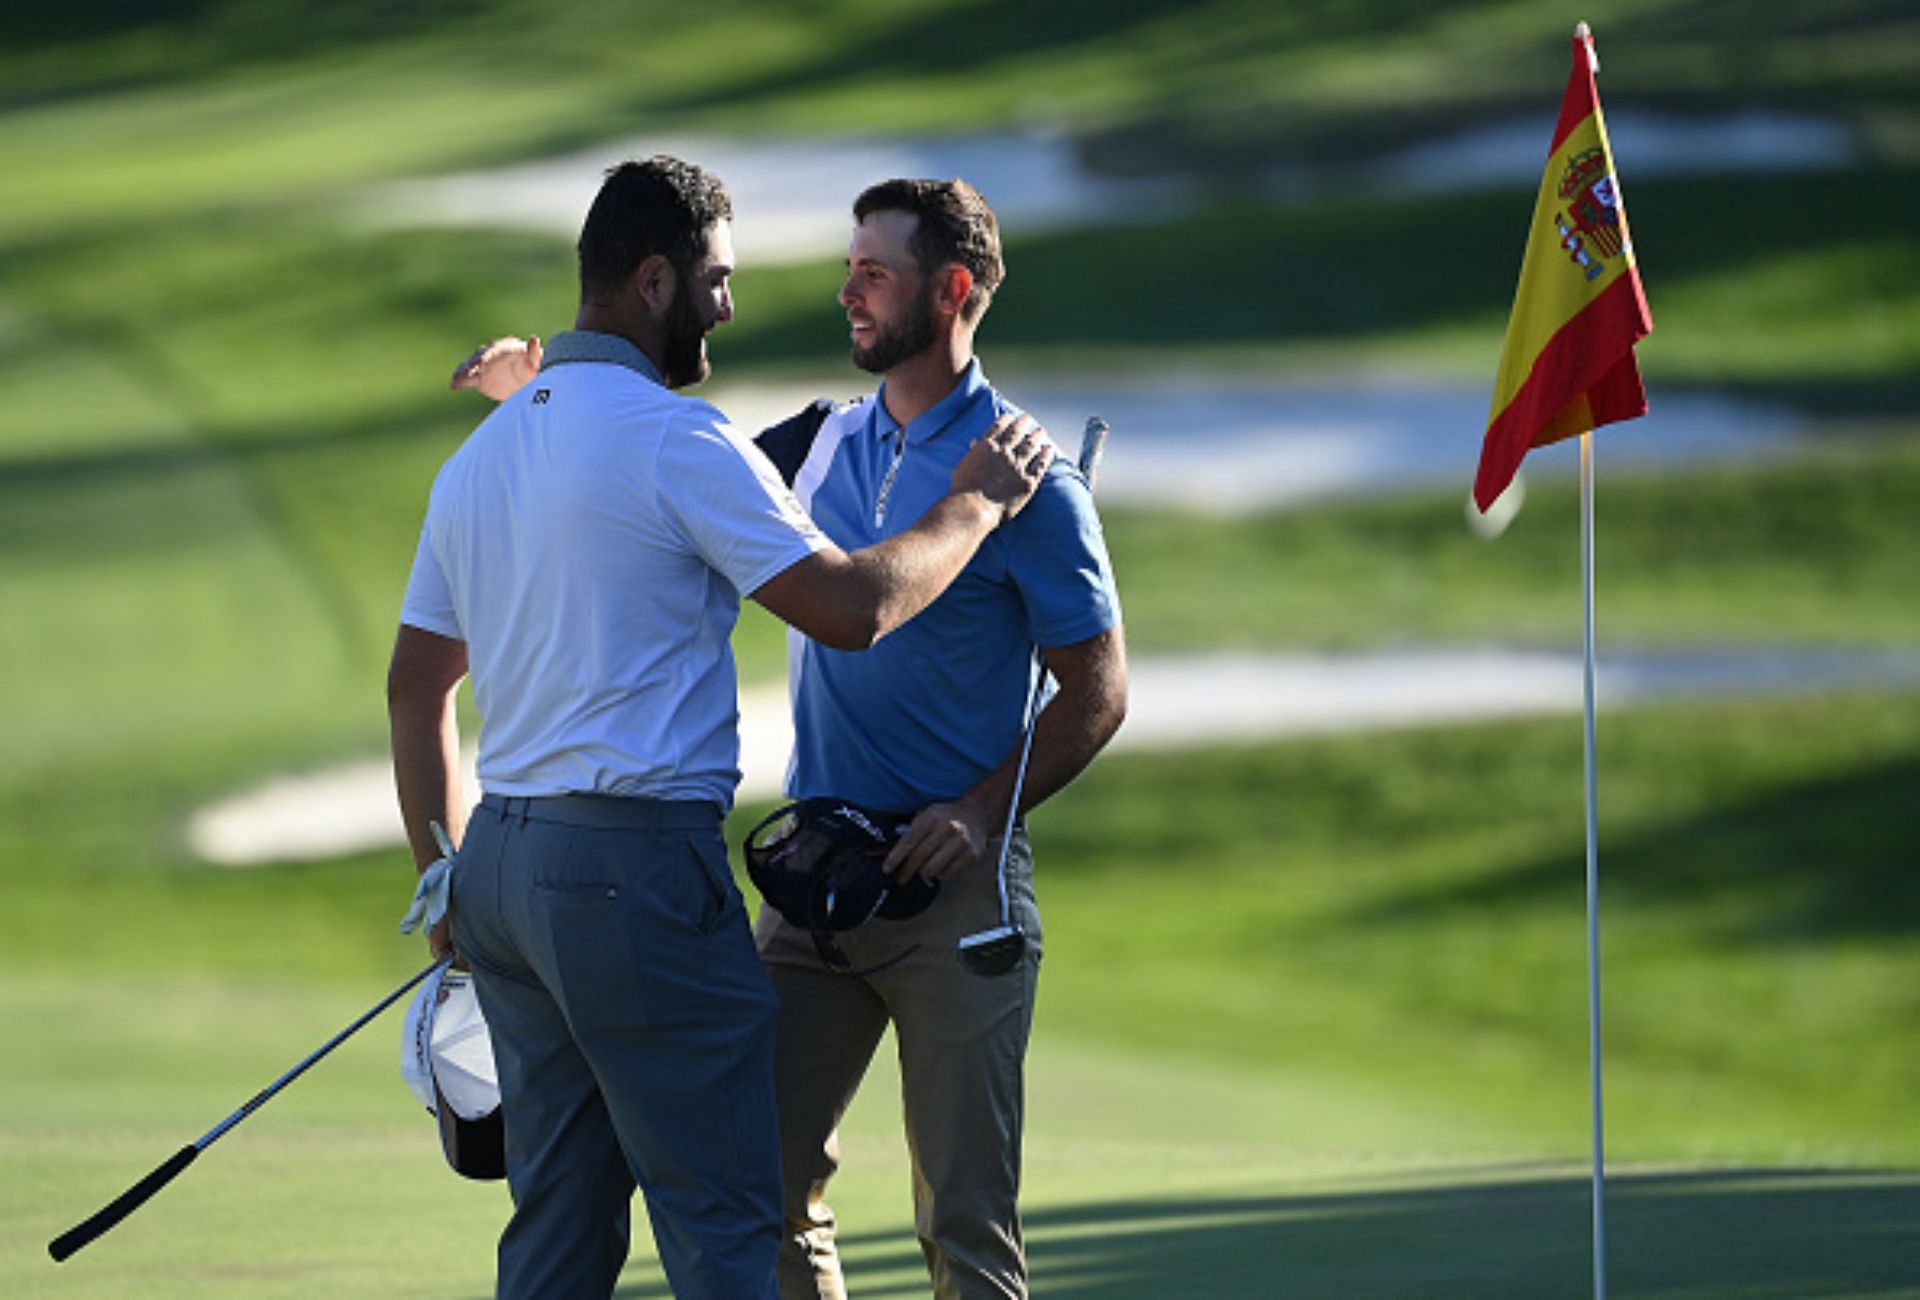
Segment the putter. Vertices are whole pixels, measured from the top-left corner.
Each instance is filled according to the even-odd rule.
[[[960,960],[973,973],[988,977],[1004,975],[1018,965],[1026,949],[1026,934],[1012,921],[1007,876],[1013,830],[1015,826],[1046,674],[1043,656],[1036,647],[1025,711],[1023,740],[996,869],[999,898],[999,925],[961,937],[957,945]],[[1092,488],[1109,430],[1108,423],[1096,416],[1087,420],[1078,461],[1080,471]]]
[[[49,1243],[49,1251],[54,1261],[64,1261],[130,1215],[188,1167],[200,1153],[259,1108],[327,1054],[452,958],[444,956],[419,972],[197,1140],[183,1148],[101,1210]]]

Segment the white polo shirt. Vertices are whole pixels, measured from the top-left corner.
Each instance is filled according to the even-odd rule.
[[[584,792],[712,801],[729,809],[739,779],[736,677],[730,642],[741,596],[830,543],[813,524],[764,455],[709,403],[670,393],[640,349],[616,336],[573,331],[550,341],[539,377],[495,410],[446,463],[436,478],[401,616],[402,623],[465,642],[481,726],[478,776],[485,791],[515,797]]]

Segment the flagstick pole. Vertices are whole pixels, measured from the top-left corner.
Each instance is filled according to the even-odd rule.
[[[1586,846],[1586,900],[1593,1162],[1592,1206],[1594,1289],[1596,1300],[1606,1300],[1604,1193],[1604,1146],[1598,909],[1595,644],[1593,537],[1594,533],[1592,432],[1581,435],[1580,454],[1581,524],[1581,553],[1584,617],[1584,734]]]

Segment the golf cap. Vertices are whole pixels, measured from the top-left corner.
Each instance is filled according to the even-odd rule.
[[[401,1075],[412,1093],[438,1121],[443,1151],[452,1169],[465,1177],[491,1181],[505,1176],[504,1124],[492,1045],[470,974],[441,966],[421,985],[408,1009],[402,1032]]]
[[[886,871],[883,864],[892,846],[911,824],[912,815],[875,812],[838,799],[809,798],[776,810],[749,832],[743,847],[750,877],[765,899],[792,924],[821,934],[852,929],[876,917],[904,921],[924,910],[939,892],[939,881],[918,877],[902,883]]]

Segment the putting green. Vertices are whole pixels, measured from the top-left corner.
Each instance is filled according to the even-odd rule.
[[[120,980],[48,976],[9,985],[0,998],[6,1021],[58,1051],[8,1069],[0,1134],[0,1294],[28,1297],[482,1296],[489,1293],[492,1243],[508,1209],[503,1187],[461,1182],[441,1165],[433,1130],[397,1078],[397,1017],[378,1021],[224,1138],[136,1215],[61,1266],[46,1258],[44,1244],[217,1120],[354,1013],[351,988],[185,978],[148,981],[135,1016]],[[1548,1149],[1513,1140],[1503,1113],[1466,1127],[1422,1108],[1418,1082],[1343,1080],[1304,1052],[1300,1070],[1225,1066],[1087,1044],[1044,1022],[1032,1057],[1026,1205],[1036,1289],[1042,1295],[1533,1297],[1589,1294],[1590,1204],[1580,1125]],[[1617,1291],[1641,1296],[1910,1296],[1920,1292],[1920,1174],[1638,1165],[1613,1169],[1608,1204]],[[850,1279],[860,1296],[918,1296],[925,1286],[911,1227],[906,1156],[898,1125],[897,1078],[886,1044],[844,1128],[844,1170],[834,1189]],[[641,1219],[622,1296],[666,1296]]]

